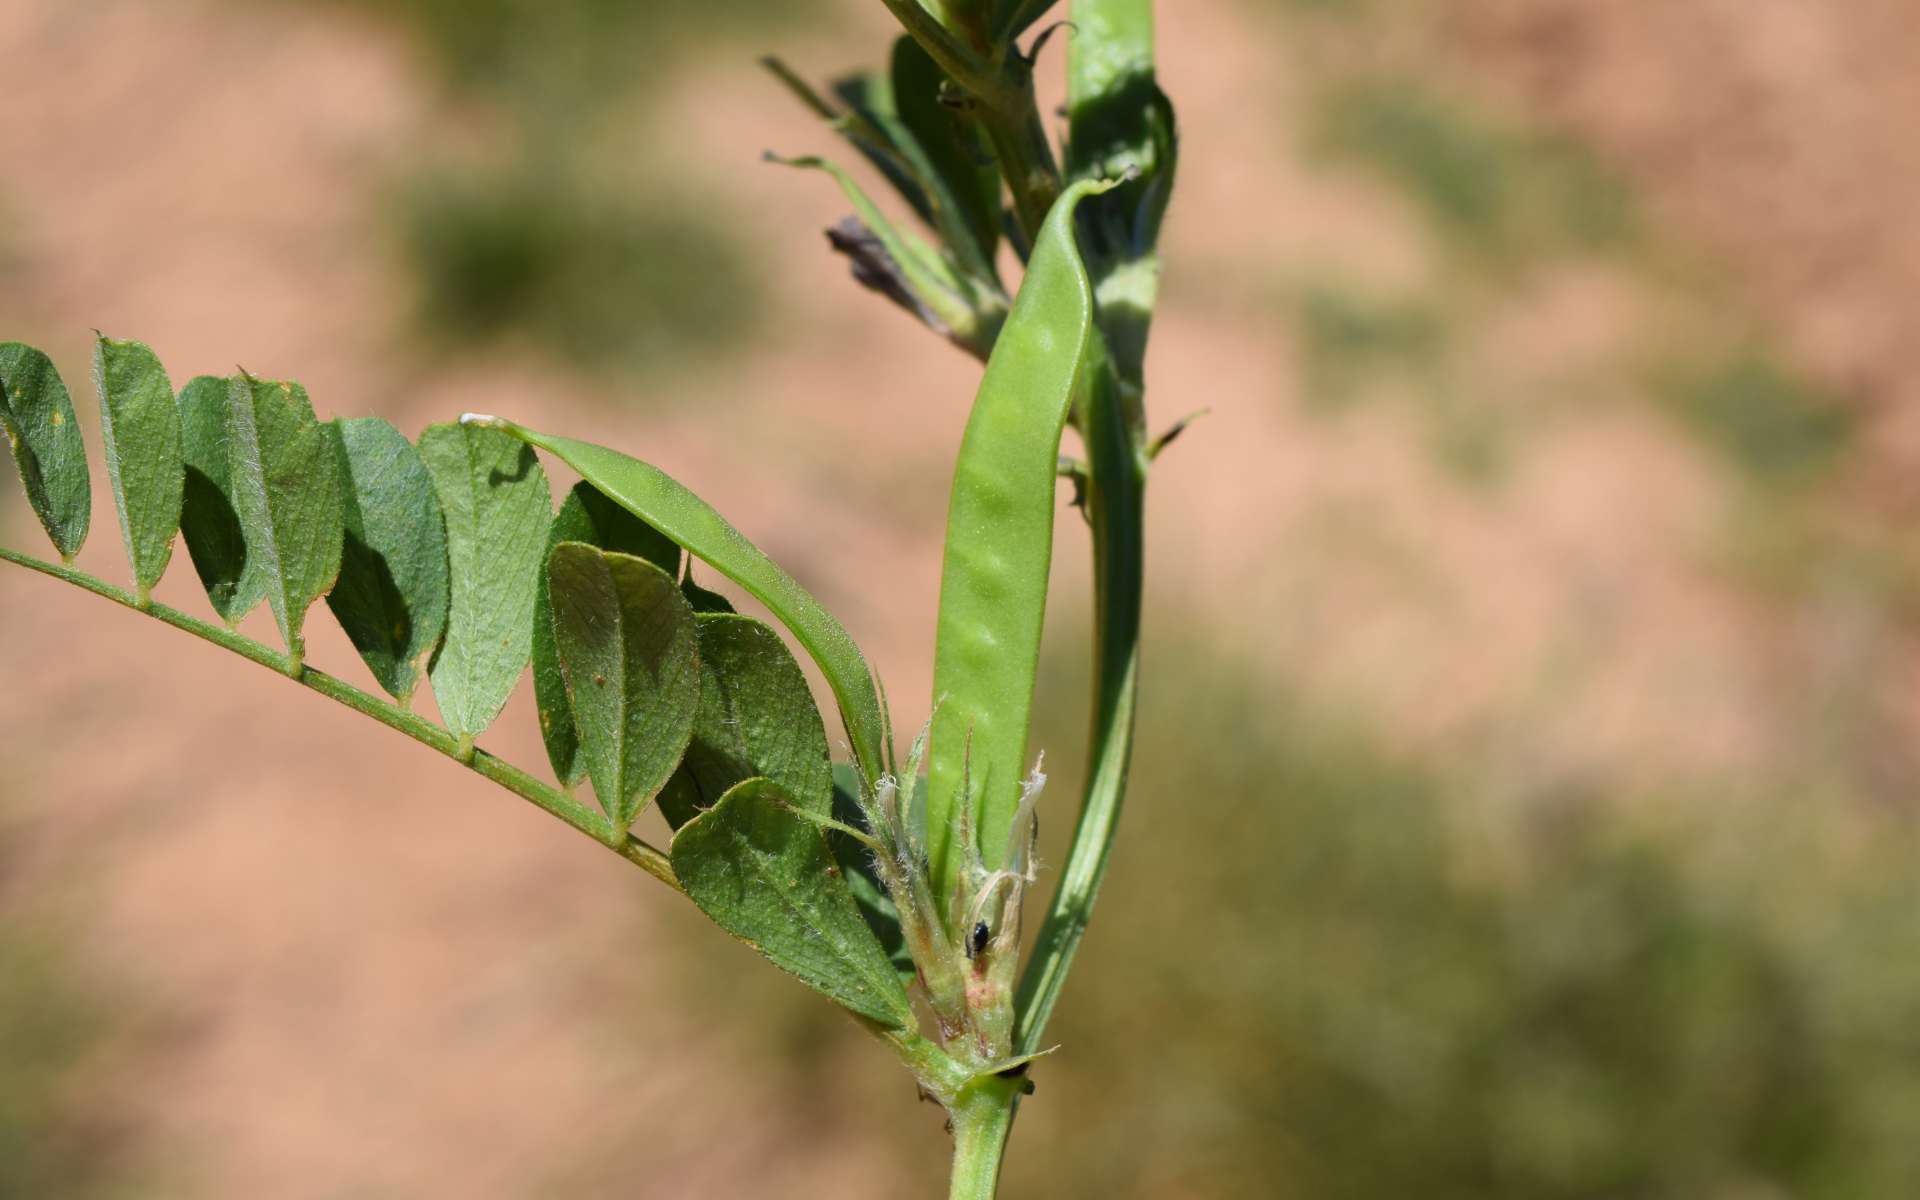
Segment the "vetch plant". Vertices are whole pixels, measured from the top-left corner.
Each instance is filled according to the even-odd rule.
[[[1149,0],[1075,0],[1070,22],[1038,30],[1049,0],[886,0],[905,29],[885,70],[853,75],[822,93],[775,59],[771,71],[878,169],[932,237],[895,225],[842,169],[817,157],[779,160],[830,172],[857,212],[829,234],[860,280],[987,365],[953,472],[936,644],[933,720],[900,752],[879,682],[846,628],[722,515],[659,468],[612,449],[472,413],[408,439],[382,419],[320,421],[300,385],[250,376],[194,378],[178,390],[146,345],[98,336],[93,365],[110,486],[132,572],[130,591],[75,570],[91,512],[90,469],[70,393],[47,355],[18,343],[0,347],[0,425],[59,563],[0,548],[0,557],[91,591],[251,659],[436,749],[593,838],[694,903],[717,924],[836,1003],[892,1050],[951,1119],[954,1197],[992,1196],[1009,1130],[1094,905],[1124,798],[1138,678],[1144,484],[1151,459],[1178,430],[1148,438],[1141,372],[1158,274],[1155,246],[1175,167],[1172,110],[1155,85]],[[1096,583],[1091,755],[1077,824],[1053,900],[1021,970],[1025,896],[1038,877],[1032,846],[1045,778],[1029,730],[1061,479],[1090,530]],[[477,747],[529,665],[555,787]],[[851,761],[836,764],[803,670],[782,634],[694,582],[696,558],[763,604],[823,676],[836,701]],[[323,597],[387,698],[363,691],[307,663],[303,627]],[[1063,27],[1068,29],[1067,141],[1057,160],[1036,104],[1032,61]],[[154,602],[180,534],[219,623]],[[240,635],[234,627],[263,601],[273,613],[279,648]],[[539,451],[582,477],[555,512]],[[650,802],[673,831],[664,851],[630,832]],[[445,726],[415,716],[410,702],[424,678]],[[1011,297],[1001,262],[1024,267]],[[1084,454],[1060,454],[1070,426]]]

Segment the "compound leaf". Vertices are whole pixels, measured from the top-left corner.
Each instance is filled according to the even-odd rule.
[[[689,821],[674,837],[670,854],[675,873],[697,905],[720,926],[757,949],[769,960],[855,1013],[895,1029],[911,1027],[914,1017],[902,980],[864,920],[818,826],[790,811],[794,801],[769,779],[752,779],[735,786],[710,810]]]
[[[548,560],[554,642],[579,739],[579,752],[616,837],[624,834],[637,815],[673,774],[692,733],[701,680],[694,616],[672,575],[648,560],[576,542],[561,542]]]
[[[49,357],[37,349],[18,343],[0,343],[0,429],[6,436],[30,504],[63,561],[70,562],[79,553],[90,529],[91,489],[85,447],[69,391]]]
[[[343,523],[339,476],[330,440],[315,415],[305,389],[297,383],[257,379],[243,372],[229,380],[226,431],[233,500],[250,555],[256,557],[269,604],[296,670],[304,658],[303,627],[308,608],[335,585],[342,559]]]
[[[235,504],[227,432],[230,380],[202,375],[188,382],[178,396],[185,472],[180,526],[192,562],[215,611],[230,626],[234,626],[266,596],[267,581],[260,558],[249,549]]]
[[[144,605],[167,568],[179,527],[184,483],[180,417],[165,370],[148,346],[134,341],[116,341],[97,334],[94,352],[94,377],[101,400],[103,444],[116,507],[139,601]]]
[[[424,661],[437,645],[445,628],[449,601],[449,567],[444,522],[432,481],[416,449],[390,422],[372,417],[351,420],[337,419],[327,427],[339,475],[344,534],[339,581],[327,597],[329,606],[380,685],[405,704],[419,684]]]
[[[873,675],[852,637],[815,599],[708,504],[658,468],[618,452],[578,440],[542,434],[497,417],[470,416],[462,419],[478,427],[501,431],[554,454],[610,498],[734,581],[768,608],[791,631],[819,666],[836,697],[857,758],[873,778],[887,770],[886,725]]]
[[[496,719],[529,660],[536,594],[546,536],[553,512],[547,479],[531,449],[498,430],[446,423],[427,428],[418,446],[444,513],[450,568],[450,603],[446,634],[428,669],[438,705],[449,730],[467,746]]]
[[[549,529],[545,551],[548,558],[561,542],[576,542],[643,558],[676,575],[682,553],[677,545],[583,481],[572,489]],[[563,786],[572,787],[586,774],[586,764],[579,756],[579,742],[564,676],[555,650],[548,576],[544,570],[537,575],[535,616],[531,645],[531,659],[542,737],[555,774]]]

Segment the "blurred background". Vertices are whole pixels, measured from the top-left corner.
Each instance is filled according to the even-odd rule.
[[[1151,613],[1136,784],[1113,873],[1007,1164],[1009,1197],[1878,1198],[1920,1194],[1920,145],[1920,14],[1901,0],[1820,6],[1781,0],[1192,0],[1162,5],[1163,75],[1185,132],[1149,386],[1155,424],[1211,408],[1156,468],[1151,496]],[[902,727],[924,719],[947,476],[978,368],[848,281],[819,234],[844,208],[827,180],[759,164],[759,153],[839,149],[753,62],[771,49],[816,79],[881,60],[893,29],[872,0],[11,0],[0,8],[0,335],[49,349],[92,426],[88,331],[149,341],[178,380],[234,366],[305,381],[323,415],[385,414],[409,433],[465,410],[499,411],[645,454],[710,498],[842,616],[886,677]],[[432,755],[249,665],[35,575],[0,571],[0,1197],[943,1195],[940,1118],[854,1026],[608,855]],[[1041,710],[1054,781],[1042,819],[1059,860],[1085,738],[1085,542],[1063,523]],[[525,688],[485,744],[518,762],[543,763]],[[115,582],[126,574],[103,499],[82,565]],[[5,544],[43,545],[14,483],[0,488]],[[345,637],[316,621],[313,661],[364,682]],[[177,561],[159,597],[204,612],[191,569]]]

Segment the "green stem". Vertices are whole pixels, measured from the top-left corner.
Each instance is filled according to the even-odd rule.
[[[950,1109],[974,1077],[969,1069],[951,1056],[936,1043],[916,1030],[890,1027],[856,1017],[867,1030],[888,1045],[928,1094]]]
[[[1094,704],[1088,771],[1079,819],[1057,888],[1018,992],[1015,1053],[1036,1053],[1088,923],[1108,864],[1126,793],[1137,703],[1144,572],[1144,499],[1147,465],[1142,369],[1147,323],[1153,308],[1157,281],[1149,232],[1147,246],[1133,245],[1124,262],[1094,266],[1101,313],[1085,403],[1075,418],[1087,450],[1085,508],[1091,528],[1095,585]],[[1153,63],[1153,5],[1151,0],[1076,0],[1072,14],[1079,25],[1069,55],[1068,103],[1073,129],[1070,174],[1096,169],[1116,133],[1124,134],[1138,153],[1159,149],[1150,121],[1114,124],[1110,109],[1140,103],[1135,93],[1143,77],[1151,90]],[[1146,159],[1170,186],[1173,160]]]
[[[51,564],[0,546],[0,559],[63,581],[170,625],[294,680],[302,686],[373,719],[462,764],[611,849],[678,892],[682,890],[664,853],[631,835],[618,843],[609,844],[605,817],[500,758],[463,746],[449,733],[410,712],[255,641],[156,602],[143,605],[134,595],[70,567]]]
[[[956,1200],[993,1200],[1007,1140],[1019,1096],[1029,1089],[1024,1063],[1015,1063],[999,1073],[979,1073],[977,1065],[964,1064],[918,1031],[888,1028],[866,1020],[861,1023],[888,1045],[919,1082],[924,1096],[938,1101],[948,1114],[954,1147],[950,1195]]]
[[[1137,696],[1143,584],[1145,460],[1129,421],[1121,382],[1105,354],[1087,367],[1098,372],[1081,424],[1088,455],[1088,480],[1085,501],[1092,533],[1095,591],[1094,709],[1088,773],[1077,828],[1051,904],[1015,1000],[1020,1022],[1013,1049],[1016,1054],[1037,1053],[1049,1017],[1057,1001],[1090,918],[1107,865],[1126,793]]]
[[[976,91],[985,80],[986,65],[978,56],[958,39],[918,0],[883,0],[887,7],[901,25],[926,51],[948,76],[970,91]]]
[[[1022,1081],[989,1077],[970,1086],[949,1108],[955,1145],[950,1190],[950,1200],[994,1200],[1006,1145],[1018,1097],[1025,1086]]]
[[[1019,67],[1022,78],[1007,100],[997,104],[982,98],[981,121],[1010,189],[1016,219],[1031,246],[1061,190],[1061,179],[1045,129],[1038,114],[1030,71]]]

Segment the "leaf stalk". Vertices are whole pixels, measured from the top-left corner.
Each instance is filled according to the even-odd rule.
[[[492,782],[530,802],[596,842],[607,846],[604,817],[510,763],[472,746],[470,739],[459,739],[417,715],[269,647],[165,605],[149,601],[144,607],[133,594],[68,566],[53,564],[0,546],[0,559],[70,584],[183,631],[287,677],[302,686],[397,731],[459,763]],[[641,839],[630,836],[610,848],[668,887],[684,894],[665,854]]]

